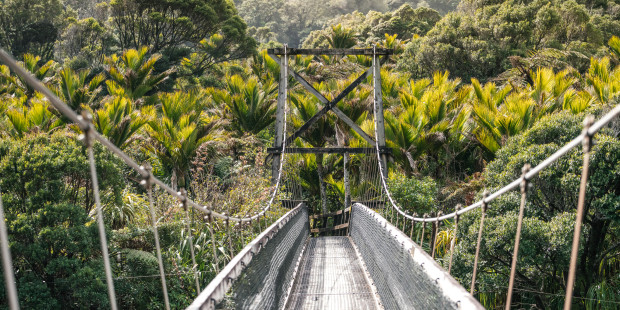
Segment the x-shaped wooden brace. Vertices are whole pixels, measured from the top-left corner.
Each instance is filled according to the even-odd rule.
[[[334,112],[341,120],[349,126],[364,139],[373,146],[376,144],[375,140],[365,132],[352,120],[335,105],[346,96],[371,74],[374,71],[372,67],[368,69],[341,92],[334,100],[330,101],[317,90],[294,70],[288,70],[289,74],[325,105],[324,107],[313,116],[294,133],[286,139],[286,145],[290,145],[293,141],[307,130],[330,110]],[[267,53],[277,64],[281,65],[281,59],[273,53]],[[382,64],[387,58],[387,56],[381,60]]]

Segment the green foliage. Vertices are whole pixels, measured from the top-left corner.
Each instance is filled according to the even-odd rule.
[[[606,104],[611,102],[616,97],[620,94],[620,68],[616,67],[615,69],[611,68],[609,58],[605,57],[601,59],[592,59],[590,67],[586,76],[587,81],[592,87],[593,97],[600,103]]]
[[[568,271],[568,262],[581,170],[582,158],[580,150],[574,150],[531,181],[533,188],[528,191],[518,267],[514,300],[526,303],[533,303],[542,308],[554,307],[561,301],[552,296],[564,293],[564,276]],[[599,141],[593,148],[585,210],[583,245],[579,253],[580,262],[576,287],[577,295],[584,296],[595,285],[606,279],[614,278],[619,270],[603,268],[614,261],[612,252],[616,242],[614,235],[619,227],[617,207],[619,176],[618,139],[604,131],[595,138]],[[544,117],[530,129],[511,139],[497,154],[496,160],[489,164],[484,175],[487,184],[492,191],[519,177],[521,167],[526,163],[537,164],[580,133],[582,115],[574,115],[564,112]],[[488,210],[481,255],[478,289],[482,292],[495,291],[507,281],[514,237],[516,219],[519,203],[519,194],[511,193],[493,202]],[[471,266],[479,215],[464,217],[463,229],[458,236],[460,240],[456,256],[457,276],[465,285],[471,275]],[[535,286],[546,294],[533,294],[526,292]]]
[[[93,17],[89,17],[79,20],[72,18],[68,20],[68,24],[59,36],[59,41],[56,48],[57,57],[61,59],[72,60],[74,63],[80,61],[86,62],[88,68],[93,64],[100,64],[103,60],[103,56],[111,53],[112,48],[115,44],[112,32],[104,20],[99,20]]]
[[[76,140],[76,136],[66,131],[59,131],[51,135],[41,134],[28,135],[21,139],[4,139],[0,145],[0,173],[3,190],[11,194],[5,198],[8,203],[15,203],[14,212],[25,212],[33,208],[41,208],[49,202],[66,202],[73,205],[82,204],[87,213],[93,208],[94,202],[90,180],[90,175],[85,150]],[[102,146],[95,144],[95,155],[101,191],[105,192],[109,191],[110,195],[102,195],[104,204],[119,202],[121,190],[120,185],[124,182],[119,166],[119,161],[108,152],[104,152]]]
[[[343,28],[341,24],[332,27],[330,36],[326,37],[327,42],[328,41],[330,48],[350,48],[354,46],[357,42],[354,34],[352,30],[347,28]]]
[[[116,31],[121,48],[139,48],[143,46],[149,46],[153,52],[159,52],[167,49],[179,47],[188,42],[202,45],[202,51],[206,54],[203,59],[218,62],[228,59],[237,59],[253,53],[255,46],[255,40],[246,36],[246,24],[238,15],[232,2],[224,0],[190,0],[186,1],[164,0],[112,0],[110,4],[111,10],[112,26]]]
[[[104,103],[104,107],[94,112],[94,128],[103,135],[115,145],[121,149],[127,148],[133,141],[134,135],[152,118],[153,109],[147,106],[141,110],[137,109],[136,104],[130,99],[118,96],[114,96]]]
[[[616,37],[618,36],[613,36],[609,41],[608,43],[616,58],[620,58],[620,38]]]
[[[59,79],[59,85],[54,91],[59,98],[75,111],[78,113],[82,110],[96,105],[95,101],[102,89],[100,86],[106,77],[102,74],[96,75],[89,78],[92,73],[87,70],[82,70],[76,73],[70,67],[65,67],[58,73]],[[66,121],[66,117],[62,119]]]
[[[21,306],[27,308],[55,308],[106,307],[108,302],[100,253],[98,231],[88,213],[93,204],[88,163],[82,146],[68,132],[59,132],[50,136],[43,134],[29,135],[20,140],[8,139],[0,142],[0,178],[14,264],[16,269],[22,271],[16,274]],[[102,193],[106,193],[102,202],[106,204],[116,202],[123,181],[118,161],[99,146],[95,147],[97,170]]]
[[[216,89],[212,89],[212,95],[217,105],[223,105],[227,108],[226,112],[230,115],[230,126],[236,133],[236,135],[240,137],[247,133],[257,134],[275,121],[275,117],[276,107],[274,98],[277,91],[277,86],[273,84],[269,79],[267,83],[259,83],[258,79],[254,77],[244,80],[240,75],[235,75],[226,79],[226,88],[220,90]]]
[[[137,100],[142,98],[150,92],[160,83],[167,79],[173,70],[171,69],[165,72],[159,73],[154,73],[154,67],[156,63],[161,57],[161,55],[155,54],[147,58],[148,49],[142,46],[139,50],[131,49],[124,51],[120,57],[115,54],[105,59],[106,66],[106,70],[111,80],[106,81],[109,93],[121,96],[125,96],[132,100]]]
[[[10,0],[4,1],[0,4],[0,39],[1,45],[13,54],[20,57],[24,54],[31,53],[42,56],[44,60],[48,60],[52,58],[54,50],[54,45],[59,35],[60,29],[62,27],[63,19],[69,15],[63,8],[63,4],[61,0]]]
[[[14,137],[23,137],[25,134],[35,132],[49,132],[57,128],[62,125],[62,121],[56,117],[50,110],[48,102],[43,99],[41,94],[37,93],[35,98],[30,101],[30,106],[25,105],[26,97],[11,98],[7,100],[9,103],[10,108],[5,111],[8,121],[13,127],[8,131],[8,135]]]
[[[380,71],[387,143],[392,150],[389,185],[395,200],[409,212],[421,214],[472,201],[481,184],[497,189],[519,176],[522,164],[539,162],[581,132],[583,112],[600,114],[615,104],[620,93],[618,59],[619,4],[614,1],[524,1],[462,0],[459,11],[440,16],[457,6],[454,0],[328,1],[236,0],[240,11],[252,28],[248,29],[229,0],[115,0],[97,5],[92,1],[65,0],[66,7],[53,22],[55,37],[44,31],[21,40],[23,52],[23,65],[76,111],[91,111],[95,129],[139,162],[151,162],[154,174],[178,187],[186,188],[193,199],[220,212],[241,216],[253,213],[272,197],[264,148],[271,143],[280,66],[263,51],[256,54],[253,34],[269,47],[282,46],[272,39],[306,47],[361,48],[377,46],[396,50]],[[28,308],[107,307],[99,250],[94,229],[92,187],[83,147],[74,139],[77,128],[5,66],[0,66],[0,176],[16,258],[20,295]],[[527,201],[516,300],[543,308],[557,308],[561,300],[548,294],[562,294],[582,158],[577,149],[535,178]],[[140,178],[95,143],[106,224],[113,229],[110,246],[121,308],[160,308],[163,300],[144,190],[125,181]],[[619,284],[617,250],[620,161],[616,122],[599,135],[593,151],[583,246],[576,294],[613,301]],[[342,155],[285,155],[285,185],[276,199],[304,198],[318,213],[342,208],[344,190]],[[489,209],[478,296],[486,307],[502,307],[514,233],[518,193],[498,198]],[[169,195],[155,190],[155,209],[163,248],[168,284],[173,308],[186,307],[194,293],[187,232],[182,229],[186,215]],[[230,227],[216,219],[213,239],[198,214],[190,214],[195,225],[192,231],[202,287],[259,231],[255,223]],[[371,64],[370,56],[320,57],[296,55],[289,58],[289,64],[330,101]],[[437,255],[442,263],[453,240],[457,243],[453,272],[464,285],[469,281],[479,213],[462,217],[458,237],[448,221],[436,240]],[[0,3],[0,41],[11,50],[10,39],[41,26],[48,13],[58,9],[55,1],[40,2],[50,7],[17,7],[30,1],[14,0]],[[329,112],[292,143],[296,147],[369,147],[366,140]],[[335,105],[368,133],[373,134],[372,79],[368,78]],[[379,199],[381,189],[361,172],[376,163],[376,157],[351,153],[348,165],[352,199]],[[290,77],[288,128],[298,128],[325,106]],[[17,18],[37,22],[10,29],[2,28]],[[263,228],[282,213],[276,208],[262,224]],[[60,64],[50,60],[49,45],[57,41],[53,51]],[[600,308],[602,304],[588,301],[577,306]],[[546,294],[524,292],[532,286]],[[80,21],[69,7],[78,9]],[[220,259],[213,257],[213,244]]]
[[[49,84],[51,75],[53,74],[56,63],[52,60],[43,63],[40,56],[36,56],[32,54],[23,54],[23,61],[17,62],[35,77],[45,83]],[[26,83],[22,78],[15,75],[7,68],[9,67],[2,66],[2,70],[0,70],[0,78],[2,79],[7,95],[25,96],[29,99],[35,95],[35,90]]]
[[[443,173],[438,167],[443,166],[450,169],[452,159],[456,158],[454,154],[465,151],[467,142],[465,137],[469,130],[469,114],[471,113],[465,103],[471,89],[465,87],[457,90],[460,80],[450,80],[447,72],[437,73],[433,76],[432,85],[430,80],[413,81],[402,89],[400,93],[400,105],[396,107],[385,115],[385,120],[387,145],[393,148],[396,162],[407,175],[420,172],[420,162],[429,160],[439,165],[426,167],[427,171],[437,176]]]
[[[425,214],[435,210],[437,206],[438,185],[431,177],[425,177],[421,179],[411,177],[407,178],[404,174],[398,173],[392,173],[388,181],[388,187],[393,199],[403,206],[408,213],[411,214],[415,213],[419,215]]]
[[[485,80],[512,68],[508,56],[524,56],[529,52],[549,48],[571,52],[577,55],[588,57],[596,55],[613,35],[618,35],[618,27],[609,27],[610,24],[618,25],[620,21],[617,16],[608,14],[603,8],[588,10],[585,6],[574,1],[520,1],[486,2],[467,1],[461,4],[462,10],[455,13],[449,13],[428,32],[427,36],[413,40],[407,47],[405,54],[398,64],[400,68],[408,71],[415,77],[425,77],[438,70],[448,70],[456,76],[466,79],[474,77]],[[578,67],[584,57],[575,58],[571,56],[566,60],[568,64]],[[533,63],[522,73],[527,74],[530,70],[534,70],[542,63]]]
[[[164,167],[166,173],[172,176],[174,186],[186,188],[189,183],[189,172],[190,164],[200,146],[215,139],[218,134],[218,120],[212,115],[203,110],[204,104],[202,99],[197,94],[177,92],[170,94],[160,94],[159,99],[159,117],[153,117],[149,122],[149,135],[152,143],[145,145],[146,150],[156,156]]]
[[[185,66],[189,65],[193,74],[201,74],[214,65],[214,64],[246,58],[255,54],[256,43],[253,38],[246,36],[246,27],[244,22],[237,16],[228,22],[232,25],[227,25],[222,28],[223,34],[217,33],[213,34],[208,39],[204,39],[199,42],[197,46],[197,52],[192,54],[190,58],[183,59]],[[231,42],[235,42],[233,45]]]
[[[365,15],[357,11],[352,13],[336,17],[327,23],[329,25],[335,25],[311,32],[305,40],[303,44],[304,47],[321,47],[334,46],[329,43],[329,38],[335,30],[331,30],[338,25],[343,29],[350,29],[349,32],[357,37],[361,45],[365,46],[375,43],[379,43],[387,35],[391,36],[396,35],[406,41],[411,39],[415,36],[425,35],[441,18],[439,14],[434,10],[423,7],[413,9],[410,5],[406,4],[392,12],[381,13],[372,11]]]

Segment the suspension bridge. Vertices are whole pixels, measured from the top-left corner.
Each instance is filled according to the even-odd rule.
[[[274,146],[268,150],[272,157],[273,190],[263,208],[253,215],[240,217],[217,212],[190,199],[185,191],[178,192],[154,176],[150,168],[135,161],[95,130],[87,113],[78,115],[4,51],[0,51],[0,60],[35,90],[46,96],[54,107],[83,131],[81,138],[86,145],[96,209],[96,217],[111,309],[118,309],[99,192],[93,144],[97,141],[120,158],[141,176],[141,184],[147,190],[165,308],[170,309],[168,290],[152,197],[153,188],[158,187],[179,201],[189,219],[189,209],[200,212],[208,222],[219,221],[241,225],[260,222],[267,212],[278,204],[290,207],[288,212],[264,230],[229,261],[207,287],[201,288],[198,279],[197,262],[202,258],[195,255],[191,234],[189,240],[197,295],[189,309],[483,309],[474,296],[481,242],[484,237],[484,222],[489,203],[507,193],[520,189],[521,200],[505,309],[510,309],[519,252],[523,216],[530,180],[574,149],[583,146],[583,164],[568,277],[563,309],[571,309],[589,166],[592,137],[620,114],[620,106],[616,106],[596,121],[590,117],[585,120],[583,132],[546,159],[534,166],[525,165],[521,177],[492,193],[485,192],[481,200],[448,214],[431,217],[407,213],[392,196],[387,185],[387,161],[390,151],[385,142],[380,72],[382,59],[387,59],[392,51],[385,49],[347,49],[309,50],[285,48],[269,49],[269,55],[281,66]],[[345,203],[341,211],[310,214],[311,207],[297,195],[299,186],[289,172],[301,153],[328,154],[343,154],[345,168]],[[288,65],[290,56],[301,55],[365,55],[372,58],[372,66],[330,101]],[[475,210],[481,212],[470,290],[463,287],[450,275],[455,243],[454,238],[450,245],[447,271],[435,261],[435,240],[439,227],[444,220],[453,220],[457,231],[460,216]],[[370,145],[362,148],[307,148],[291,147],[294,141],[330,111]],[[372,75],[374,133],[368,134],[335,105]],[[287,127],[289,78],[296,80],[325,106],[297,129]],[[0,195],[0,242],[7,298],[9,309],[19,309],[18,292],[14,278],[8,234]],[[351,197],[347,166],[350,156],[357,156],[362,163],[359,175],[351,177],[369,186],[355,197]],[[429,254],[422,248],[425,241],[431,249]],[[213,257],[219,259],[213,242]],[[210,236],[214,237],[213,228],[209,226]],[[430,231],[431,240],[424,240]],[[188,219],[186,228],[191,233]]]

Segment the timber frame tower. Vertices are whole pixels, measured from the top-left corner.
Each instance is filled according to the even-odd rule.
[[[276,117],[274,146],[267,151],[273,156],[272,167],[272,184],[277,179],[283,150],[283,144],[287,146],[284,152],[293,153],[312,153],[316,154],[339,153],[345,157],[345,174],[348,174],[346,167],[348,154],[353,153],[376,152],[377,146],[379,150],[383,167],[387,167],[387,154],[391,153],[391,149],[386,147],[381,86],[381,66],[393,53],[392,49],[375,48],[357,49],[302,49],[285,47],[266,50],[268,55],[280,65],[280,75]],[[288,68],[288,57],[296,55],[325,55],[334,56],[363,55],[372,57],[372,65],[353,81],[339,94],[333,100],[329,100],[316,89],[297,72]],[[333,148],[292,148],[288,147],[295,139],[299,137],[321,118],[325,116],[329,111],[333,112],[337,117],[370,144],[372,148],[353,148],[345,147]],[[323,104],[322,108],[284,141],[282,139],[285,126],[284,119],[286,100],[286,94],[288,90],[288,74],[292,77]],[[373,98],[376,121],[376,141],[341,110],[337,107],[337,103],[344,99],[347,95],[369,77],[373,76]],[[345,189],[345,206],[350,204],[349,190]],[[387,179],[387,169],[383,169],[383,174]],[[347,181],[344,187],[348,187]]]

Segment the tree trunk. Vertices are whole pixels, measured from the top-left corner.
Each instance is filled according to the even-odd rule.
[[[174,169],[172,170],[171,181],[171,186],[174,191],[177,191],[177,177],[176,170]]]
[[[324,181],[323,168],[323,160],[324,154],[316,154],[317,170],[318,175],[319,179],[320,187],[321,200],[322,210],[323,214],[324,214],[328,213],[327,208],[326,186]]]

